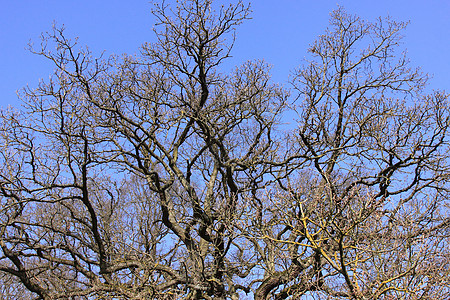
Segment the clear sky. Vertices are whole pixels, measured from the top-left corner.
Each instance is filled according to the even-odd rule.
[[[328,24],[329,13],[339,5],[343,6],[349,13],[356,14],[366,19],[373,20],[379,16],[390,16],[397,20],[412,21],[405,33],[404,45],[414,66],[420,66],[426,72],[435,76],[430,82],[430,88],[450,91],[450,0],[381,0],[377,1],[353,0],[254,0],[252,4],[252,18],[238,28],[236,45],[232,53],[234,57],[232,62],[238,64],[249,59],[264,59],[273,66],[273,77],[275,81],[286,82],[291,70],[298,66],[307,54],[306,50],[318,35],[323,33]],[[0,0],[0,107],[21,105],[15,91],[26,85],[36,86],[40,78],[47,79],[52,70],[50,63],[39,57],[31,54],[25,49],[29,41],[39,43],[40,33],[51,29],[53,21],[64,26],[69,37],[79,37],[80,44],[86,45],[97,54],[104,51],[108,54],[135,53],[141,43],[152,40],[154,36],[152,30],[154,20],[150,13],[151,5],[148,1],[98,0],[17,0]]]

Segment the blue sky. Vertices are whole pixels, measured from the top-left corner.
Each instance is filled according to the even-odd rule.
[[[254,0],[252,4],[252,18],[238,28],[236,42],[231,63],[238,64],[251,59],[264,59],[273,66],[273,80],[285,83],[291,70],[298,66],[307,55],[307,48],[319,34],[323,33],[328,24],[329,13],[339,5],[343,6],[349,13],[356,14],[365,19],[373,20],[379,16],[390,16],[397,20],[412,21],[405,33],[404,45],[414,66],[420,66],[426,72],[435,76],[430,82],[430,89],[442,89],[450,91],[450,0],[382,0],[376,1],[352,0]],[[135,53],[141,43],[152,40],[154,36],[152,30],[154,20],[150,14],[151,4],[147,1],[118,1],[81,0],[75,1],[57,0],[0,0],[0,107],[19,106],[20,102],[15,91],[26,85],[36,86],[40,78],[47,79],[52,70],[50,63],[39,57],[30,53],[25,49],[29,40],[38,44],[40,33],[51,29],[53,21],[64,26],[69,37],[79,37],[80,44],[89,46],[91,50],[98,54],[104,51],[108,54]]]

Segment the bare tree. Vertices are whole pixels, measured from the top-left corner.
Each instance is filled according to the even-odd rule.
[[[43,36],[41,47],[32,51],[52,61],[56,69],[50,81],[23,92],[25,110],[1,112],[0,220],[0,278],[5,294],[40,299],[238,299],[246,296],[258,299],[446,299],[449,295],[448,139],[449,115],[446,93],[423,94],[427,77],[411,67],[397,47],[404,24],[385,19],[369,24],[338,9],[331,15],[331,27],[310,49],[314,59],[295,71],[292,83],[295,100],[290,102],[290,93],[270,80],[269,68],[263,61],[248,62],[225,75],[220,67],[233,47],[235,28],[248,17],[249,8],[240,2],[214,10],[212,0],[189,0],[172,7],[156,3],[154,13],[158,20],[155,43],[144,44],[138,56],[96,58],[65,36],[59,27]],[[297,128],[292,130],[282,127],[284,113],[298,112]]]
[[[284,169],[278,177],[277,193],[273,196],[261,195],[267,207],[260,222],[248,231],[256,239],[262,236],[266,243],[257,248],[266,265],[264,278],[254,294],[260,299],[281,299],[305,296],[321,299],[443,299],[449,298],[449,217],[448,213],[449,145],[449,105],[446,94],[437,92],[431,95],[422,94],[427,77],[418,70],[411,68],[403,53],[399,53],[398,47],[405,24],[386,19],[370,23],[348,14],[341,8],[332,13],[330,27],[309,49],[313,59],[295,71],[292,83],[297,95],[295,109],[298,114],[298,128],[289,135],[287,149],[282,161]]]

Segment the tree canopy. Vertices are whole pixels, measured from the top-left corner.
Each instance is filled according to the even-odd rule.
[[[0,120],[0,271],[1,293],[15,299],[350,299],[446,299],[450,298],[449,196],[450,164],[449,134],[450,120],[448,94],[442,91],[427,92],[427,75],[412,67],[400,44],[405,23],[386,18],[368,22],[339,8],[331,13],[329,28],[308,48],[309,59],[294,69],[289,87],[272,82],[268,63],[251,60],[227,73],[222,67],[232,50],[235,31],[249,16],[249,6],[241,2],[220,6],[209,0],[187,0],[175,4],[156,3],[153,12],[158,21],[155,43],[143,43],[139,54],[96,58],[58,27],[43,35],[41,46],[31,51],[53,62],[56,70],[49,81],[23,90],[24,109],[2,110]]]

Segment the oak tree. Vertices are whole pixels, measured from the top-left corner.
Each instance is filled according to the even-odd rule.
[[[3,110],[0,123],[0,279],[3,294],[16,299],[359,299],[446,299],[450,296],[449,197],[449,104],[446,92],[426,93],[427,75],[412,67],[399,46],[406,24],[383,18],[370,23],[337,8],[331,15],[329,28],[309,49],[311,59],[293,71],[290,88],[272,82],[269,67],[264,61],[249,61],[227,73],[222,63],[230,56],[237,26],[249,17],[249,6],[240,2],[216,8],[212,0],[188,0],[171,5],[156,2],[153,13],[157,19],[156,42],[143,44],[138,55],[94,58],[88,50],[67,37],[61,27],[43,35],[42,43],[31,51],[53,62],[56,70],[50,80],[23,91],[24,110]],[[287,117],[296,114],[295,123],[287,125]]]

